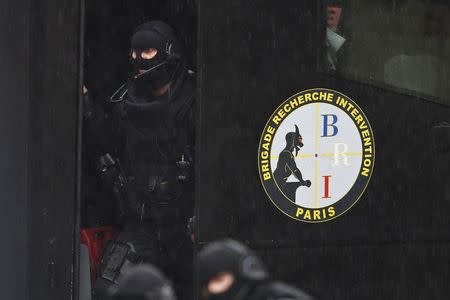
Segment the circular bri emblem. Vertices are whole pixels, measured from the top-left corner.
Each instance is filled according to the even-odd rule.
[[[375,153],[374,137],[369,122],[363,112],[353,100],[340,92],[322,88],[303,91],[292,96],[281,104],[271,116],[265,127],[259,144],[258,155],[258,166],[261,180],[266,193],[276,207],[291,218],[301,221],[313,223],[328,221],[341,215],[353,206],[363,193],[369,182],[374,167]]]

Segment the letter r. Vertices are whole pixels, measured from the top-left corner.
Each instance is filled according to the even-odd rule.
[[[340,159],[338,158],[342,157],[344,165],[349,166],[348,157],[346,156],[346,152],[348,152],[348,144],[342,143],[334,143],[334,162],[333,166],[338,166],[339,164]]]

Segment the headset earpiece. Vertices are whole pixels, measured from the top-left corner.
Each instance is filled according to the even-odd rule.
[[[262,280],[268,277],[267,270],[266,272],[265,268],[259,258],[255,256],[249,256],[244,258],[241,262],[241,267],[240,265],[241,271],[243,276],[248,279],[253,281],[257,281]]]
[[[165,50],[167,57],[168,60],[173,60],[179,58],[179,56],[174,50],[174,43],[171,41],[166,43],[166,48]]]
[[[166,43],[165,48],[165,52],[167,57],[167,61],[171,61],[177,59],[178,59],[181,57],[179,53],[177,53],[176,44],[172,40],[168,40]],[[163,38],[167,40],[168,38],[157,26],[153,26],[150,30],[152,30],[158,34]]]

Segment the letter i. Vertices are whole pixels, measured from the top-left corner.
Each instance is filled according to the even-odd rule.
[[[322,176],[324,179],[324,196],[321,198],[326,199],[330,199],[331,197],[329,193],[329,186],[330,178],[333,176],[329,175],[326,175],[328,176]]]

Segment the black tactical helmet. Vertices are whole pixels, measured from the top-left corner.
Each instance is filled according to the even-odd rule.
[[[264,266],[257,256],[248,248],[242,244],[233,240],[228,239],[220,241],[214,242],[204,247],[198,254],[197,266],[199,279],[200,288],[205,288],[211,279],[222,273],[229,272],[234,276],[234,281],[230,288],[221,294],[209,295],[208,299],[217,299],[238,300],[244,298],[253,286],[267,279],[268,275]]]
[[[122,278],[118,285],[114,287],[110,290],[110,296],[112,300],[176,300],[175,294],[170,283],[161,272],[151,265],[142,265],[144,264],[131,268]]]

